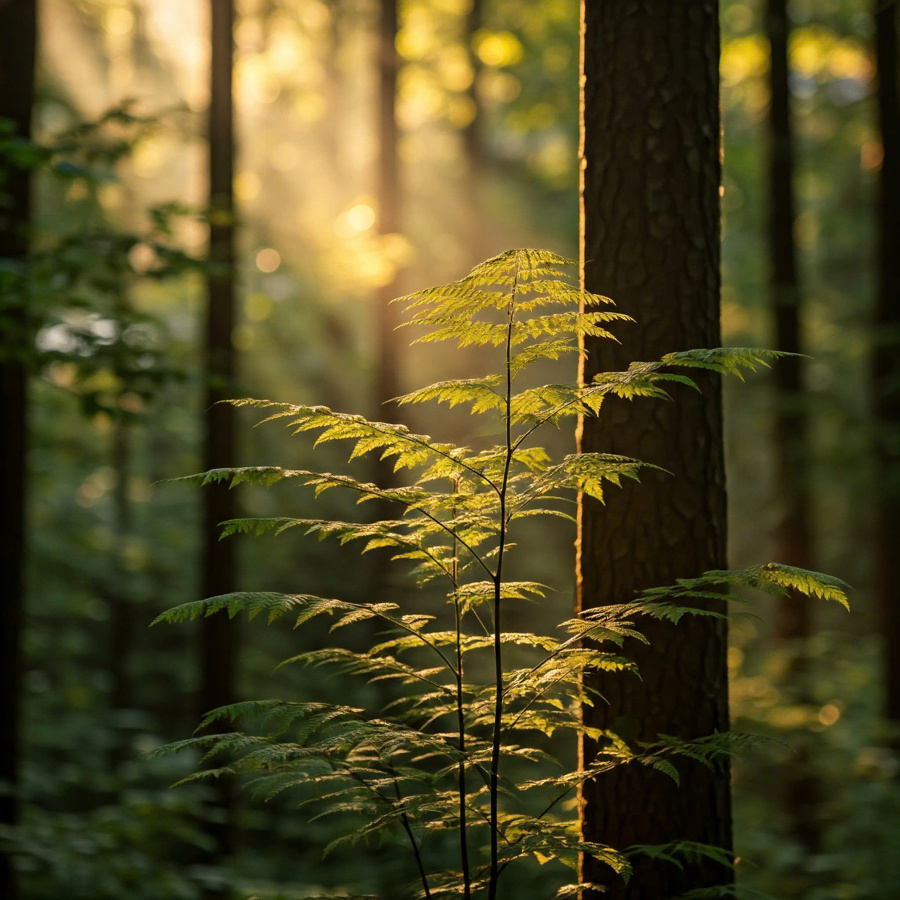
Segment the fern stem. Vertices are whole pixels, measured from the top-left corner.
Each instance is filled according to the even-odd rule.
[[[443,529],[449,534],[472,555],[473,559],[478,562],[485,571],[493,578],[494,574],[490,568],[468,543],[459,538],[458,534],[445,523],[425,510],[420,508],[414,509]],[[504,485],[504,494],[501,494],[501,508],[504,504],[505,484]]]
[[[510,298],[507,308],[506,365],[506,395],[505,400],[506,456],[500,492],[500,530],[496,572],[494,576],[494,649],[496,693],[493,728],[490,783],[490,818],[491,846],[488,900],[495,900],[500,869],[498,863],[498,803],[501,736],[503,705],[503,679],[501,621],[502,570],[508,525],[506,509],[509,475],[514,452],[511,427],[512,371],[511,361],[512,349],[513,321],[519,274],[519,265],[517,260]]]
[[[458,776],[460,845],[461,863],[464,885],[464,900],[471,900],[471,883],[467,839],[467,820],[466,763],[465,759],[466,747],[466,737],[463,688],[462,620],[459,597],[459,580],[458,537],[454,529],[453,536],[453,555],[451,569],[454,592],[454,603],[456,634],[456,683],[457,721],[460,756]],[[459,489],[458,477],[454,484],[456,493]],[[456,508],[454,503],[453,514],[455,520]]]
[[[421,855],[419,845],[415,838],[406,812],[401,812],[401,822],[409,838],[412,848],[423,887],[425,899],[430,900],[431,896],[428,880]],[[402,804],[402,797],[396,777],[394,777],[394,784],[398,802]]]

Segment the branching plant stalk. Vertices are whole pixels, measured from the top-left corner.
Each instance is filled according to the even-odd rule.
[[[500,869],[498,863],[498,809],[499,773],[503,703],[503,678],[501,624],[502,573],[507,527],[506,504],[509,475],[514,451],[512,439],[512,367],[511,363],[514,307],[518,284],[519,269],[517,265],[514,277],[507,313],[505,426],[506,457],[499,498],[500,502],[499,516],[500,530],[496,572],[494,576],[494,650],[496,694],[492,743],[490,795],[490,820],[491,846],[488,900],[495,900]]]
[[[506,758],[542,766],[545,757],[530,732],[584,731],[576,710],[584,695],[579,673],[586,664],[602,671],[631,671],[634,662],[621,655],[625,637],[640,637],[631,616],[676,622],[716,585],[748,586],[780,595],[792,589],[846,604],[845,584],[828,576],[774,564],[706,575],[654,590],[597,618],[583,615],[559,623],[565,635],[503,634],[504,604],[543,595],[540,583],[509,581],[510,525],[533,502],[533,514],[561,514],[556,504],[578,491],[602,501],[604,486],[635,477],[643,462],[611,454],[568,455],[556,464],[546,449],[519,450],[538,428],[578,414],[597,415],[603,396],[664,397],[667,382],[695,385],[691,379],[662,371],[672,366],[690,366],[726,373],[763,366],[773,353],[739,348],[687,351],[636,365],[590,384],[549,385],[512,394],[519,372],[536,360],[555,359],[585,332],[609,338],[595,312],[542,314],[541,307],[576,300],[561,270],[571,264],[548,251],[516,250],[486,261],[466,280],[406,297],[414,312],[409,324],[436,328],[422,339],[505,349],[505,368],[487,378],[444,381],[408,396],[410,402],[472,403],[473,411],[499,413],[498,434],[487,451],[475,451],[326,409],[248,400],[234,403],[278,408],[296,431],[319,430],[318,441],[355,440],[352,457],[380,449],[404,468],[423,468],[412,489],[385,490],[347,476],[263,467],[209,470],[187,480],[246,482],[266,486],[296,475],[318,490],[343,486],[363,499],[381,498],[402,504],[404,516],[371,524],[277,517],[231,520],[225,533],[306,527],[306,533],[394,548],[396,561],[412,561],[422,586],[437,579],[447,590],[441,616],[404,611],[400,603],[357,603],[301,594],[239,592],[186,604],[162,614],[161,621],[185,621],[244,608],[251,619],[265,610],[270,621],[299,612],[298,625],[320,615],[338,615],[334,628],[376,618],[392,626],[393,637],[366,650],[317,646],[285,661],[337,665],[361,676],[401,679],[406,691],[393,703],[401,712],[384,716],[343,704],[249,701],[215,710],[214,718],[260,717],[271,733],[263,737],[232,732],[183,740],[168,749],[224,750],[234,757],[225,771],[265,778],[266,790],[313,789],[311,801],[357,813],[362,824],[340,842],[405,831],[418,874],[416,896],[497,900],[499,879],[510,863],[530,857],[572,865],[582,853],[626,879],[631,869],[627,852],[577,839],[573,815],[559,803],[583,784],[620,765],[655,765],[671,755],[699,759],[732,752],[728,735],[712,736],[699,746],[670,739],[638,756],[610,732],[610,745],[591,767],[559,776],[523,779],[515,794],[542,787],[546,805],[538,815],[500,817],[499,777]],[[430,834],[459,830],[459,854],[451,870],[426,871],[421,844]],[[480,680],[466,682],[465,653],[493,653],[494,671]],[[528,646],[527,666],[504,673],[503,643]],[[585,652],[585,638],[617,647],[617,652]],[[580,293],[581,308],[601,302],[595,295]],[[402,780],[395,773],[394,762],[403,762]],[[480,859],[469,856],[478,840]],[[399,656],[414,653],[415,666]],[[417,664],[426,649],[427,668]],[[706,848],[718,861],[722,851]],[[188,780],[208,777],[207,769]]]

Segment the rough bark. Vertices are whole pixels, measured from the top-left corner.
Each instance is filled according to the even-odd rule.
[[[27,405],[28,354],[29,338],[25,293],[17,284],[10,295],[3,298],[4,335],[0,344],[0,436],[0,517],[4,524],[4,536],[0,544],[0,570],[3,574],[2,602],[0,606],[0,716],[0,779],[8,787],[0,795],[0,825],[13,826],[18,818],[18,803],[14,792],[19,782],[22,637],[25,598],[24,565],[26,549]],[[34,96],[35,51],[37,34],[35,0],[0,0],[0,117],[11,121],[19,135],[29,137]],[[28,251],[27,231],[30,218],[30,176],[27,169],[10,167],[3,189],[10,202],[0,210],[0,257],[25,263]],[[0,896],[13,900],[18,896],[10,857],[0,852]]]
[[[207,278],[207,305],[205,360],[206,393],[205,410],[204,470],[236,465],[234,409],[221,401],[234,395],[235,355],[232,340],[235,317],[235,289],[234,278],[235,242],[233,179],[235,151],[232,90],[234,9],[232,0],[211,0],[211,60],[210,104],[208,121],[210,234],[209,255],[213,268]],[[219,541],[219,523],[235,516],[234,494],[225,485],[211,485],[203,491],[202,593],[207,598],[235,590],[235,562],[234,541]],[[219,615],[202,620],[200,708],[203,712],[235,701],[235,628],[229,617]],[[228,857],[234,840],[230,821],[231,785],[225,780],[217,784],[217,802],[224,812],[221,822],[210,826],[218,858]]]
[[[620,309],[638,321],[617,331],[622,343],[587,341],[582,376],[587,380],[600,370],[620,370],[633,360],[652,360],[672,350],[719,345],[720,241],[719,192],[721,168],[718,81],[719,34],[717,2],[706,0],[661,4],[649,0],[583,1],[582,10],[581,258],[585,288],[613,297]],[[720,386],[717,379],[703,378],[703,394],[679,391],[673,401],[610,402],[599,420],[584,420],[579,430],[579,449],[627,454],[664,467],[673,474],[647,474],[639,485],[609,492],[605,507],[585,498],[579,508],[577,603],[581,610],[628,600],[639,590],[724,566],[726,521]],[[645,629],[652,645],[647,649],[630,641],[627,649],[640,666],[642,678],[585,676],[608,700],[583,710],[586,723],[616,731],[630,741],[652,740],[660,733],[690,738],[728,729],[725,622],[697,617],[675,626],[660,625]],[[731,847],[729,769],[681,765],[681,786],[643,767],[622,768],[584,787],[580,796],[584,838],[623,849],[633,845],[689,840]],[[582,861],[582,878],[608,884],[604,898],[663,898],[692,888],[729,882],[728,869],[688,859],[683,868],[638,858],[629,885],[589,858]],[[586,740],[580,748],[582,764],[590,763],[594,747]]]
[[[900,727],[900,559],[900,395],[900,261],[897,256],[900,245],[900,91],[898,87],[898,4],[875,2],[875,51],[878,74],[878,104],[883,154],[879,183],[878,206],[878,293],[876,302],[873,365],[877,443],[876,447],[877,509],[876,586],[885,645],[885,716]]]

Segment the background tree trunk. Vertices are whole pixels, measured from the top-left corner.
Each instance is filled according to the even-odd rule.
[[[633,360],[652,360],[672,350],[719,345],[720,229],[719,23],[717,2],[705,0],[660,4],[646,0],[582,3],[582,120],[581,255],[585,288],[611,296],[638,323],[618,329],[621,344],[588,340],[582,376],[588,381],[597,371],[623,369]],[[577,603],[581,610],[630,600],[637,591],[725,565],[726,526],[720,385],[717,378],[702,378],[702,395],[679,390],[673,402],[610,402],[599,421],[585,419],[579,430],[579,450],[621,453],[661,465],[673,474],[646,474],[641,485],[610,491],[605,507],[585,498],[579,508]],[[651,647],[628,645],[643,678],[586,676],[609,702],[584,708],[584,719],[592,726],[613,729],[629,741],[652,740],[660,733],[690,738],[728,729],[725,622],[699,617],[674,625],[645,628]],[[584,838],[620,848],[688,839],[729,848],[732,840],[728,766],[681,765],[682,785],[644,767],[623,768],[584,787],[581,796]],[[731,880],[728,869],[691,859],[683,866],[638,859],[629,885],[590,859],[583,860],[583,878],[610,885],[603,898],[659,898]],[[582,761],[589,764],[594,748],[585,740],[580,749]]]
[[[785,0],[768,0],[766,11],[766,29],[771,51],[770,77],[769,142],[769,216],[768,237],[771,266],[770,276],[775,329],[775,350],[797,354],[803,352],[800,316],[801,302],[794,235],[793,140],[790,112],[788,45],[790,31]],[[806,452],[807,438],[806,416],[803,404],[803,361],[798,356],[777,360],[774,367],[776,391],[775,452],[776,460],[776,495],[782,512],[776,531],[779,561],[807,569],[811,563],[811,536]],[[775,636],[782,641],[802,641],[810,635],[810,610],[808,598],[794,595],[779,605]]]
[[[14,826],[18,817],[16,790],[19,780],[22,639],[25,595],[24,566],[26,549],[27,407],[27,383],[31,342],[24,279],[13,279],[0,309],[4,321],[2,344],[0,348],[0,436],[0,519],[4,524],[4,536],[0,544],[0,570],[3,574],[2,606],[0,610],[0,776],[6,787],[0,794],[0,825]],[[19,136],[30,137],[31,131],[37,32],[35,0],[0,0],[0,118],[11,120]],[[30,175],[27,169],[10,167],[1,189],[9,201],[0,210],[0,257],[25,264],[28,251],[28,227],[30,220]],[[12,900],[18,897],[15,876],[10,857],[0,852],[0,896]]]
[[[378,118],[378,213],[379,231],[382,236],[396,234],[399,230],[399,185],[398,130],[396,118],[396,98],[399,57],[395,46],[398,24],[398,0],[380,0],[378,38],[378,89],[379,95]],[[396,278],[392,280],[381,289],[378,300],[377,327],[378,340],[376,386],[376,399],[380,407],[399,393],[396,328],[399,323],[397,308],[389,303],[395,296]],[[382,409],[378,417],[385,415]]]
[[[898,4],[875,0],[875,46],[878,77],[878,104],[883,154],[879,183],[878,212],[878,291],[875,316],[874,381],[876,433],[877,526],[876,531],[876,589],[881,616],[886,663],[885,672],[885,712],[887,719],[900,729],[900,561],[900,403],[900,205],[900,93],[898,89]],[[900,745],[900,734],[895,737]]]
[[[485,164],[484,145],[484,124],[479,82],[482,65],[475,46],[478,33],[483,25],[483,0],[471,0],[471,5],[466,16],[466,44],[473,77],[468,93],[472,106],[472,118],[462,131],[462,138],[465,161],[465,207],[467,220],[464,224],[467,244],[467,261],[472,267],[490,255],[485,245],[486,233],[482,200],[482,181]]]
[[[211,0],[211,73],[208,129],[209,151],[210,261],[214,268],[207,277],[206,372],[204,470],[236,465],[234,409],[221,401],[233,396],[236,357],[231,339],[235,320],[235,237],[233,181],[235,152],[232,90],[234,9],[232,0]],[[219,540],[219,523],[235,516],[234,493],[224,485],[211,485],[203,489],[203,531],[202,590],[204,598],[235,591],[235,542]],[[203,712],[235,701],[236,633],[231,619],[221,615],[202,620],[200,705]],[[231,821],[231,782],[218,780],[216,790],[221,819],[209,828],[216,843],[215,862],[226,858],[234,848]]]
[[[400,189],[398,147],[399,133],[396,116],[397,83],[400,61],[396,46],[398,23],[398,0],[379,0],[377,41],[378,91],[378,161],[377,184],[379,233],[383,238],[400,232]],[[374,388],[375,420],[397,421],[397,410],[384,405],[400,394],[399,344],[396,331],[400,321],[398,307],[390,302],[400,293],[399,277],[395,274],[379,291],[376,300],[376,350]],[[375,463],[375,482],[382,486],[391,486],[396,482],[392,461],[378,459]],[[375,511],[378,518],[389,518],[397,512],[392,503],[380,504]],[[384,579],[382,559],[381,555],[374,560],[377,567],[376,584]]]
[[[771,295],[775,329],[774,349],[793,354],[802,354],[804,345],[801,319],[802,303],[794,232],[795,208],[793,184],[794,158],[790,102],[789,65],[790,25],[786,0],[766,0],[765,25],[770,48],[768,137],[769,143],[769,212],[768,233]],[[803,390],[803,360],[799,355],[779,359],[774,363],[775,411],[773,442],[775,461],[775,495],[780,514],[775,529],[775,559],[790,565],[810,569],[812,561],[807,415]],[[783,772],[783,801],[790,831],[807,853],[815,853],[819,844],[819,831],[816,814],[818,787],[808,751],[799,735],[794,754]],[[785,687],[798,702],[809,702],[809,692],[805,683],[808,659],[806,643],[811,634],[811,607],[808,597],[794,591],[778,604],[775,623],[775,639],[786,646],[791,658]]]
[[[131,593],[133,579],[129,577],[127,562],[128,548],[133,536],[133,520],[130,490],[132,463],[132,425],[121,412],[113,426],[111,463],[117,477],[113,493],[114,559],[113,585],[110,600],[110,622],[109,633],[111,689],[110,706],[117,718],[110,755],[110,770],[117,775],[121,764],[128,758],[129,750],[120,716],[123,711],[133,708],[134,700],[129,672],[129,664],[136,630],[134,599]],[[116,791],[120,790],[123,785],[121,781],[116,781]]]

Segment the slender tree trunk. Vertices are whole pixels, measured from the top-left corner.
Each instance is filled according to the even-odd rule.
[[[771,48],[769,121],[769,221],[768,232],[775,331],[775,350],[796,354],[804,352],[800,318],[801,302],[794,235],[795,209],[793,187],[793,135],[791,126],[788,53],[789,25],[786,0],[767,0],[766,29]],[[811,565],[811,535],[806,451],[807,425],[803,401],[803,360],[795,356],[778,360],[774,367],[777,396],[775,429],[776,493],[783,512],[776,531],[779,558],[785,563],[805,568]],[[803,641],[810,635],[810,609],[808,599],[800,595],[793,595],[780,605],[776,625],[776,637],[782,641]]]
[[[378,75],[379,95],[378,128],[379,145],[378,176],[379,231],[383,235],[396,234],[400,229],[400,200],[398,146],[398,128],[396,118],[396,96],[399,59],[395,44],[398,25],[398,0],[379,0]],[[395,329],[399,322],[397,310],[390,302],[395,296],[396,278],[381,290],[378,302],[377,332],[378,336],[378,352],[376,382],[376,397],[379,405],[395,397],[399,392],[398,350]]]
[[[214,268],[207,277],[206,376],[204,470],[236,465],[234,409],[221,401],[234,395],[235,357],[232,339],[235,317],[235,286],[234,282],[235,238],[233,180],[235,151],[232,91],[234,10],[232,0],[211,0],[211,75],[208,129],[209,151],[210,261]],[[235,516],[234,494],[225,485],[204,487],[202,583],[203,597],[220,595],[235,590],[235,554],[233,541],[219,541],[219,523]],[[234,625],[227,616],[214,616],[202,621],[200,705],[203,712],[235,701],[236,635]],[[224,814],[222,821],[211,829],[219,862],[228,856],[233,848],[230,781],[217,782],[217,802]]]
[[[900,729],[900,384],[900,182],[900,92],[898,88],[898,4],[875,0],[875,51],[878,74],[878,104],[883,154],[879,185],[878,214],[878,291],[876,307],[873,362],[876,432],[877,512],[876,583],[885,649],[885,716]]]
[[[581,261],[585,288],[611,297],[638,323],[617,330],[622,343],[585,341],[584,380],[603,370],[620,370],[634,360],[652,360],[671,350],[719,345],[720,241],[719,189],[721,172],[718,77],[719,43],[718,4],[712,0],[683,0],[665,5],[647,0],[583,1],[582,11]],[[579,507],[577,603],[581,610],[630,600],[637,591],[725,565],[726,525],[720,384],[713,377],[701,379],[702,395],[679,391],[672,402],[610,402],[599,421],[584,420],[579,427],[579,450],[624,453],[664,467],[673,474],[651,473],[638,485],[610,492],[605,507],[585,497]],[[642,677],[584,675],[607,700],[582,711],[587,724],[613,730],[630,742],[652,740],[661,733],[689,739],[728,729],[725,622],[697,616],[674,626],[658,624],[643,629],[652,642],[649,649],[630,641],[626,648],[638,663]],[[731,848],[731,817],[728,766],[681,765],[681,786],[645,767],[623,767],[583,787],[580,797],[584,838],[618,847],[689,840]],[[585,897],[662,899],[693,888],[726,883],[733,877],[726,868],[689,858],[681,869],[669,863],[637,858],[629,885],[587,857],[582,862],[582,878],[609,885],[606,893],[586,892]],[[595,746],[586,739],[579,748],[583,765],[591,762]]]
[[[794,236],[795,209],[793,185],[794,160],[789,81],[789,46],[790,28],[786,0],[767,0],[765,22],[770,48],[770,101],[768,123],[769,155],[769,212],[768,235],[771,270],[770,277],[775,329],[775,349],[796,355],[804,352],[801,320],[802,296],[799,283],[796,244]],[[808,569],[812,564],[807,416],[803,396],[803,360],[799,355],[778,359],[774,366],[776,398],[774,429],[775,491],[781,514],[775,530],[778,557],[781,562]],[[782,795],[791,833],[808,854],[817,851],[820,839],[816,810],[819,790],[807,749],[798,742],[790,765],[785,767]],[[775,624],[775,638],[791,652],[787,687],[799,702],[809,701],[806,683],[807,657],[806,644],[811,632],[811,609],[808,597],[793,591],[778,605]]]
[[[111,709],[116,712],[131,708],[133,700],[128,670],[135,629],[133,599],[130,595],[126,554],[132,533],[132,511],[129,493],[131,473],[131,424],[122,416],[115,423],[113,432],[112,465],[116,475],[116,484],[113,497],[113,518],[115,549],[115,580],[110,601],[110,671],[112,676]],[[116,773],[120,765],[128,756],[122,732],[116,729],[110,756],[111,771]]]
[[[328,49],[325,59],[325,69],[324,90],[329,112],[323,123],[323,138],[335,185],[341,185],[346,178],[346,163],[344,158],[342,132],[344,97],[344,73],[341,65],[340,50],[344,17],[343,0],[331,0],[328,4],[329,16],[327,37]]]
[[[0,544],[0,570],[3,574],[3,588],[0,612],[0,779],[6,786],[0,794],[0,826],[14,826],[18,818],[17,788],[19,783],[22,639],[25,594],[24,567],[26,549],[27,407],[28,358],[31,341],[26,308],[26,286],[23,279],[7,276],[9,289],[0,300],[3,332],[0,342],[0,473],[0,519],[4,524],[4,536]],[[19,136],[30,137],[37,32],[35,0],[0,0],[0,118],[11,120]],[[0,257],[24,264],[27,258],[30,215],[30,174],[25,168],[10,167],[1,189],[8,197],[8,203],[0,209]],[[0,852],[0,896],[13,900],[19,895],[10,857]]]
[[[466,214],[465,231],[468,247],[468,257],[471,265],[475,265],[489,255],[485,247],[485,231],[481,199],[484,158],[483,113],[479,90],[479,77],[482,66],[475,49],[475,39],[483,24],[483,0],[472,0],[466,19],[466,43],[473,74],[473,80],[468,92],[472,107],[472,118],[463,130],[462,137],[465,160],[466,181],[464,186]]]
[[[398,151],[399,133],[396,117],[396,102],[399,56],[395,46],[398,24],[398,0],[380,0],[378,26],[378,138],[379,146],[378,169],[378,199],[379,231],[382,237],[400,232],[400,187]],[[399,343],[395,332],[399,324],[399,310],[390,302],[400,293],[397,275],[381,288],[376,299],[376,334],[377,340],[374,387],[377,419],[396,420],[397,411],[384,405],[400,393]],[[375,478],[377,484],[388,486],[396,483],[391,461],[377,460]],[[379,517],[386,518],[396,512],[389,504],[378,512]]]

